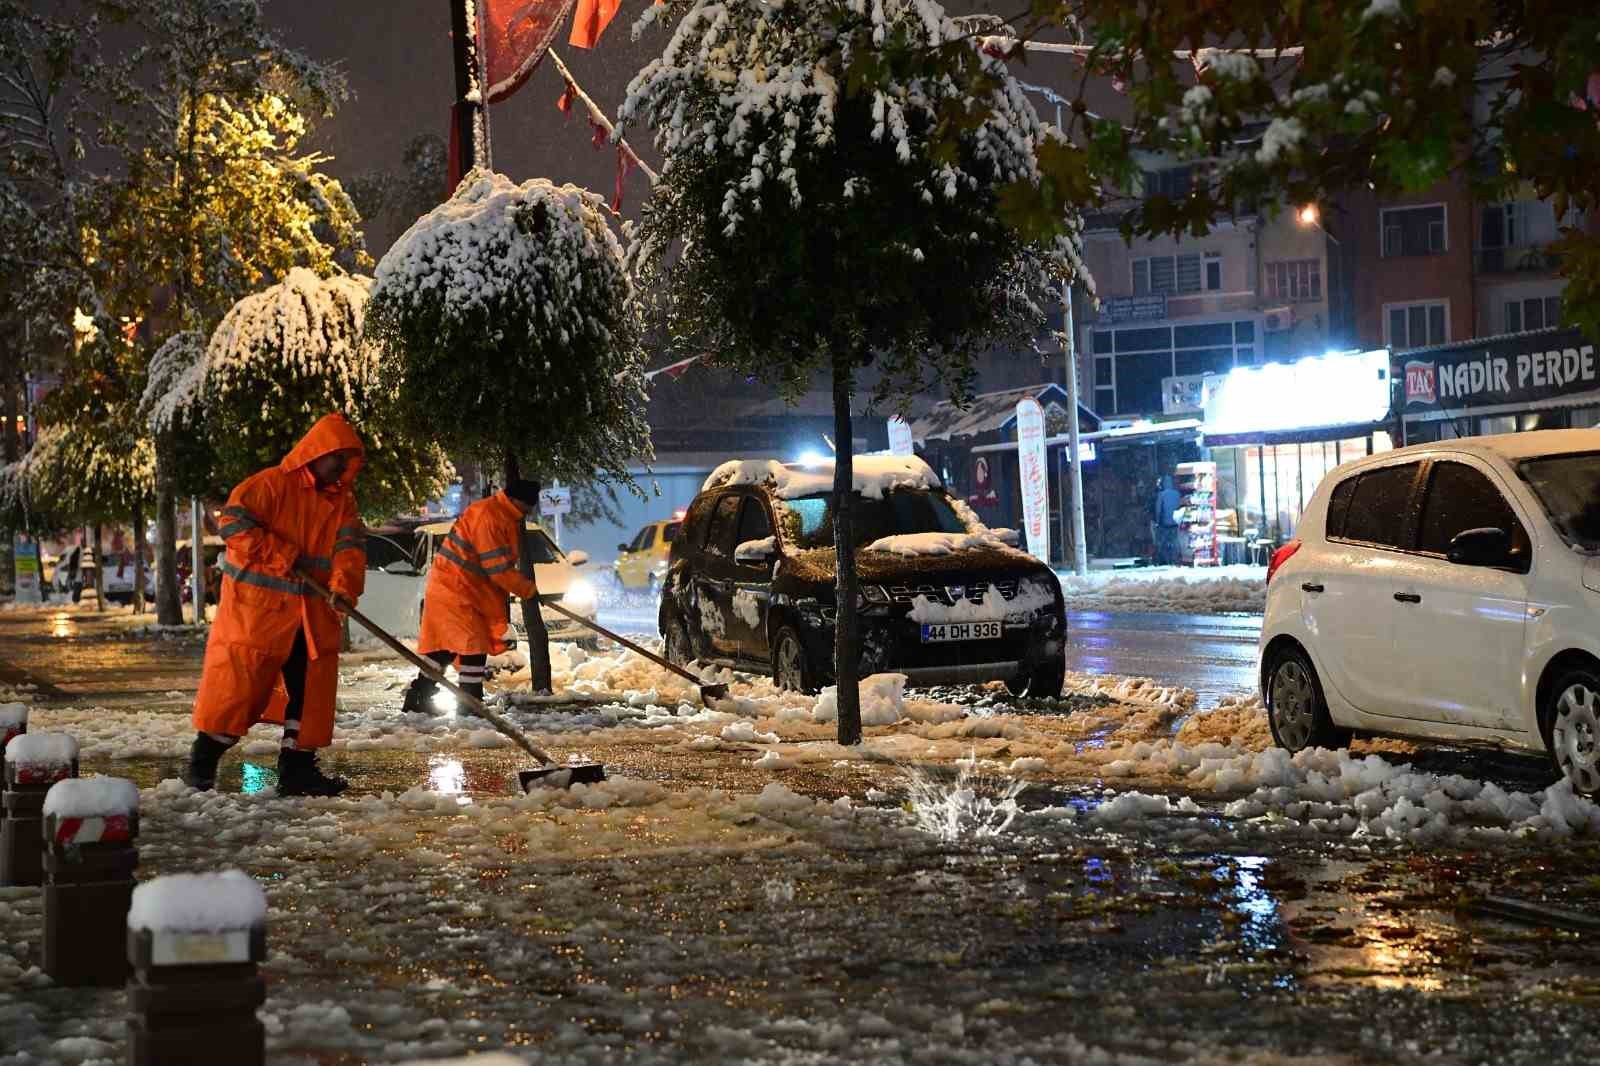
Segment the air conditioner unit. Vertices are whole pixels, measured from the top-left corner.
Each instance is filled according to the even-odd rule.
[[[1292,329],[1294,322],[1292,307],[1285,306],[1264,310],[1263,315],[1263,328],[1265,332],[1280,332]]]

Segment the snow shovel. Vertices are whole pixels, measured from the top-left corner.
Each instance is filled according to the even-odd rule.
[[[539,769],[518,771],[519,784],[524,793],[537,784],[564,788],[577,783],[594,783],[607,779],[603,765],[598,763],[556,764],[549,754],[533,742],[511,722],[447,679],[435,663],[415,653],[360,612],[352,605],[345,605],[346,613],[398,654],[413,664],[428,678],[444,688],[541,764]],[[329,596],[327,589],[303,570],[298,570],[299,575],[309,587],[325,598]]]
[[[649,651],[635,643],[605,628],[566,609],[558,603],[548,602],[544,604],[560,614],[629,649],[667,670],[689,681],[698,688],[702,702],[708,709],[716,709],[713,702],[727,698],[730,690],[726,684],[707,684],[687,670]]]

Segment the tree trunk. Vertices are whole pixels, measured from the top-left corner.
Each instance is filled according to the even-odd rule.
[[[164,625],[181,625],[183,621],[177,571],[176,542],[176,502],[173,490],[171,470],[171,440],[166,433],[157,438],[156,472],[157,524],[156,541],[156,610],[158,623]],[[197,617],[204,618],[203,606]],[[197,531],[196,536],[203,536],[203,531]]]
[[[142,504],[135,504],[132,514],[134,557],[133,578],[134,583],[132,604],[135,615],[142,615],[145,611],[145,577],[146,569],[145,558],[146,538]]]
[[[9,464],[17,461],[21,454],[20,440],[17,430],[19,387],[12,374],[8,372],[0,383],[0,464]],[[18,362],[20,366],[21,353],[18,353]]]
[[[834,485],[834,526],[837,561],[835,642],[835,681],[837,688],[837,743],[847,746],[859,744],[862,737],[858,680],[860,651],[857,608],[858,587],[853,536],[853,431],[850,411],[853,367],[844,356],[835,358],[833,373],[833,393],[836,447]]]
[[[95,563],[94,578],[96,601],[96,612],[103,612],[106,608],[104,588],[103,525],[97,522],[92,526],[93,546],[93,556]]]

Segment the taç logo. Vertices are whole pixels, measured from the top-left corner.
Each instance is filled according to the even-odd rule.
[[[1408,361],[1405,365],[1405,396],[1407,404],[1416,403],[1432,404],[1437,402],[1437,372],[1435,363],[1420,361]]]

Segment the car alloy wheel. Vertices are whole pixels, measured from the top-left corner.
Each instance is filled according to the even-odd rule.
[[[1577,793],[1587,796],[1600,795],[1600,693],[1586,683],[1578,682],[1568,685],[1557,698],[1551,732],[1552,750],[1558,765]]]
[[[1316,724],[1316,694],[1314,685],[1306,665],[1298,656],[1285,656],[1274,668],[1270,689],[1271,718],[1276,736],[1282,746],[1291,751],[1299,751],[1309,746]]]
[[[780,637],[774,656],[775,681],[780,689],[795,691],[801,690],[803,685],[803,652],[796,637],[791,632],[783,632]]]

